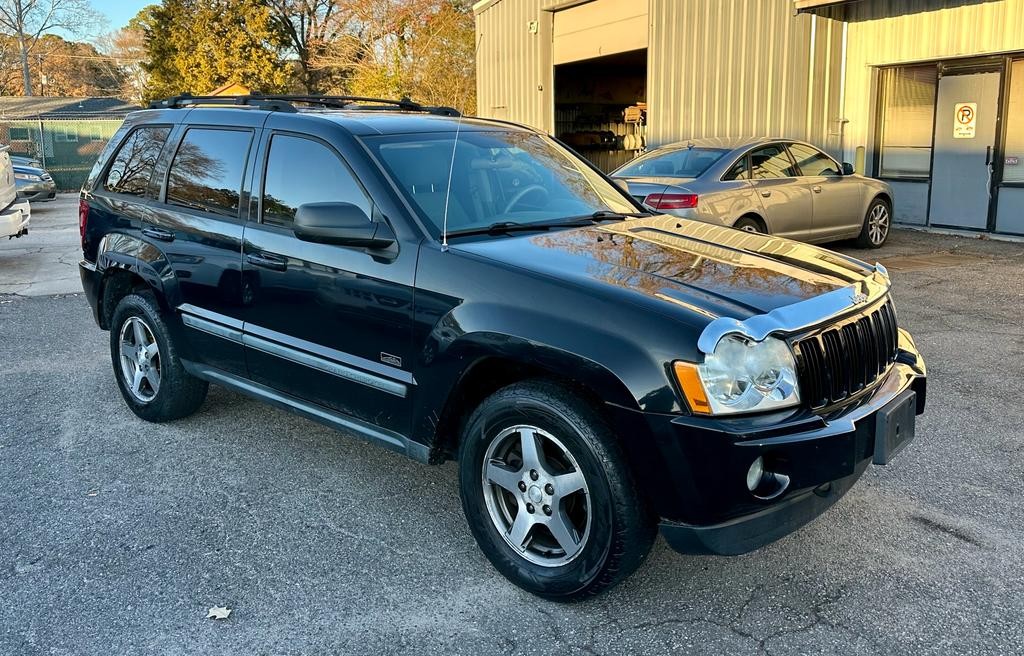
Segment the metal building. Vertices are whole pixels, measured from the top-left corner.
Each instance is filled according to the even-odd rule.
[[[811,141],[865,173],[889,180],[896,192],[895,217],[905,223],[1024,235],[1024,0],[482,0],[475,5],[478,46],[478,107],[481,115],[527,123],[559,136],[607,171],[633,158],[640,150],[683,139],[710,136],[780,136]]]

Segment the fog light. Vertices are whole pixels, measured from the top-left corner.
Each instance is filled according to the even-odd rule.
[[[754,492],[760,486],[764,471],[764,463],[763,458],[759,456],[751,465],[746,476],[746,484],[749,491]]]

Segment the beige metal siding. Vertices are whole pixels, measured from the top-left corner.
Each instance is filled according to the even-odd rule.
[[[809,15],[794,16],[791,0],[650,0],[650,40],[648,64],[649,143],[654,146],[682,139],[709,136],[782,136],[808,140],[832,151],[837,150],[842,42],[842,24]]]
[[[648,44],[648,4],[642,0],[597,0],[556,12],[553,18],[553,63],[560,64],[646,48]]]
[[[848,159],[858,147],[865,147],[869,163],[874,155],[875,78],[877,66],[1024,50],[1024,0],[1005,0],[967,4],[960,0],[883,0],[869,3],[857,3],[847,7],[845,16],[849,19],[846,78],[845,115],[849,121],[846,132],[846,150]]]
[[[551,0],[502,0],[489,5],[482,5],[476,17],[478,112],[480,116],[516,121],[549,131],[553,128],[553,103],[551,93],[553,82],[553,69],[551,61],[551,14],[540,9]],[[531,32],[531,24],[536,20],[536,32]]]

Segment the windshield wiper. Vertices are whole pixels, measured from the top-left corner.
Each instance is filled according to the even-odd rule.
[[[509,221],[499,221],[483,227],[471,228],[449,232],[448,237],[460,236],[483,235],[481,234],[496,235],[529,231],[544,231],[554,228],[577,227],[584,227],[602,221],[618,221],[630,217],[649,216],[649,213],[621,213],[605,210],[601,210],[590,214],[566,217],[558,220],[521,223]]]
[[[479,235],[483,234],[496,235],[528,231],[545,231],[553,228],[570,227],[582,227],[591,225],[596,221],[588,215],[584,218],[575,218],[552,221],[532,222],[522,223],[507,221],[499,221],[483,227],[475,228],[470,228],[449,232],[447,237]]]

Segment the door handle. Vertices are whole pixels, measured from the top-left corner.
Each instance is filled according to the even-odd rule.
[[[811,187],[811,188],[814,193],[821,193],[822,189],[823,188],[819,185],[815,185]]]
[[[765,191],[760,191],[761,196],[765,198],[769,198],[772,194],[773,193],[769,190]]]
[[[163,228],[148,226],[141,229],[142,234],[151,238],[168,242],[173,241],[175,237],[173,232]]]
[[[287,261],[284,257],[277,255],[265,253],[251,253],[246,255],[246,260],[250,265],[277,271],[285,271],[287,268]]]

